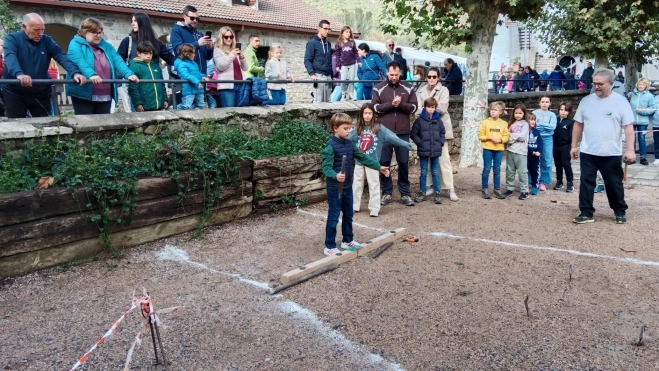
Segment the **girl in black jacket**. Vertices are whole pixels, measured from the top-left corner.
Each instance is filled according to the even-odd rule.
[[[434,98],[430,97],[424,101],[424,108],[421,114],[414,122],[411,132],[411,138],[417,146],[417,153],[420,159],[420,191],[414,202],[419,202],[424,201],[426,193],[426,182],[428,170],[428,163],[430,163],[430,167],[435,195],[434,200],[436,204],[441,204],[440,191],[439,164],[439,160],[445,140],[445,128],[436,109],[438,104]]]

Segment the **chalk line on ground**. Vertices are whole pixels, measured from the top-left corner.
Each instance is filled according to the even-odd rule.
[[[372,227],[358,223],[357,223],[353,221],[353,226],[356,226],[361,227],[367,229],[375,230],[381,232],[388,232],[391,230],[381,229],[383,228]],[[298,207],[296,210],[299,212],[310,215],[327,219],[326,215],[319,214],[304,210]],[[339,219],[339,224],[341,223],[341,219]]]
[[[157,258],[161,260],[166,260],[179,262],[189,264],[204,269],[208,270],[214,273],[220,274],[236,278],[240,281],[265,290],[271,289],[268,283],[260,282],[241,277],[239,274],[229,273],[216,270],[205,265],[191,260],[185,251],[172,245],[167,245],[157,254]]]
[[[296,303],[291,301],[285,301],[280,304],[280,307],[284,313],[292,314],[299,318],[304,319],[319,329],[319,332],[336,344],[366,358],[367,362],[375,366],[382,366],[394,371],[403,371],[404,369],[400,364],[388,361],[379,355],[368,352],[362,350],[360,346],[350,340],[343,335],[326,324],[312,311],[303,307]]]
[[[518,247],[530,249],[566,253],[574,255],[618,261],[640,265],[652,266],[659,267],[659,262],[643,260],[632,258],[625,258],[580,251],[576,250],[532,245],[507,242],[474,237],[454,235],[449,233],[441,232],[432,232],[428,234],[437,237],[460,239],[464,239],[501,245],[513,247]]]

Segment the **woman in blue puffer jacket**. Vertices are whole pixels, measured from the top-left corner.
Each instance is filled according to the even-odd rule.
[[[68,56],[71,61],[76,64],[83,75],[91,82],[84,85],[66,84],[66,94],[72,98],[73,107],[76,115],[95,114],[111,113],[112,100],[117,104],[117,88],[115,84],[106,84],[102,83],[104,79],[110,79],[125,78],[133,82],[139,82],[137,77],[110,43],[103,39],[103,27],[100,21],[94,18],[88,18],[83,20],[77,34],[71,41],[68,48]],[[67,75],[67,80],[72,78]]]
[[[640,163],[647,166],[648,162],[646,158],[647,153],[646,148],[646,133],[649,123],[649,117],[657,110],[657,104],[652,93],[651,94],[648,90],[650,83],[649,79],[645,78],[638,79],[635,90],[630,95],[630,101],[632,109],[634,113],[634,130],[638,135],[637,139],[640,155]]]
[[[361,43],[358,47],[358,52],[360,59],[360,64],[357,70],[357,75],[359,80],[381,80],[387,76],[387,69],[381,57],[375,52],[370,51],[369,45],[365,43]],[[375,83],[365,82],[361,83],[362,93],[362,99],[367,100],[372,100],[372,90]],[[359,100],[359,91],[357,91],[358,98]]]

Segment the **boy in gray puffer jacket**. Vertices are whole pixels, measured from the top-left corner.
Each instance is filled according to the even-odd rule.
[[[417,146],[417,153],[420,159],[420,192],[414,200],[416,202],[420,202],[424,201],[426,193],[426,184],[428,169],[428,163],[430,162],[430,171],[432,176],[435,195],[434,200],[436,204],[441,204],[440,191],[439,160],[445,140],[445,128],[436,109],[438,104],[434,98],[430,97],[424,101],[424,108],[421,114],[414,122],[410,135],[412,140]]]

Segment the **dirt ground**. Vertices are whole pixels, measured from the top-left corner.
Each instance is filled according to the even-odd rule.
[[[596,223],[575,226],[570,220],[578,214],[578,193],[547,191],[528,200],[481,200],[479,169],[466,169],[454,175],[460,201],[436,205],[427,201],[408,208],[397,202],[383,208],[379,218],[369,217],[365,198],[355,218],[356,239],[362,242],[400,226],[421,238],[417,244],[398,242],[376,259],[361,258],[345,263],[335,270],[272,296],[266,293],[267,284],[277,282],[282,273],[322,257],[326,205],[321,203],[209,229],[201,239],[191,239],[185,234],[127,250],[125,259],[97,261],[69,268],[44,271],[5,281],[0,287],[0,368],[6,370],[68,370],[105,332],[129,306],[133,291],[149,290],[157,309],[180,305],[182,310],[161,316],[164,326],[161,333],[171,370],[646,370],[659,368],[659,252],[656,248],[659,191],[655,188],[636,186],[626,190],[629,224],[615,225],[604,194],[596,195]],[[80,370],[120,370],[142,317],[133,311],[106,342],[93,352]],[[149,337],[136,352],[130,369],[152,371],[153,348]],[[643,346],[636,346],[643,325],[646,329]],[[524,302],[527,295],[531,316],[527,317]]]

